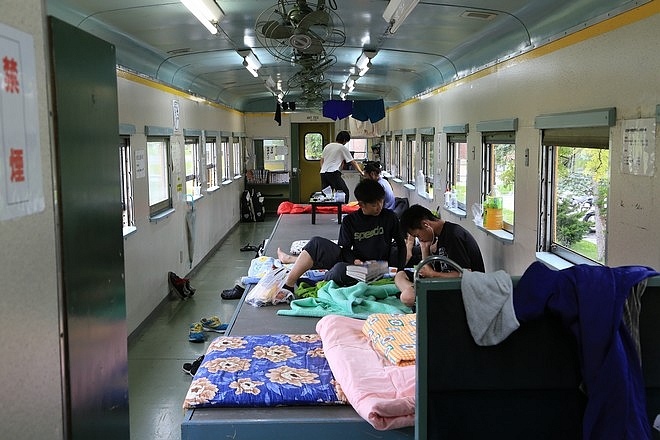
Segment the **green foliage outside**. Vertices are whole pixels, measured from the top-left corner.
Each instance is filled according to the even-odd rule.
[[[305,158],[308,160],[318,160],[322,157],[323,145],[323,136],[319,133],[310,133],[305,136]]]

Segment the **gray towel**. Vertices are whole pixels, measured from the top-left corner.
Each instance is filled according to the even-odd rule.
[[[464,271],[462,275],[461,285],[462,295],[469,327],[474,340],[479,345],[484,346],[495,345],[501,342],[520,326],[513,307],[513,288],[510,275],[504,271],[500,270],[492,273],[487,273]]]

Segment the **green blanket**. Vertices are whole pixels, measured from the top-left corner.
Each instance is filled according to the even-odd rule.
[[[403,304],[395,295],[400,291],[393,283],[379,284],[369,284],[362,282],[350,287],[339,287],[335,282],[331,281],[322,286],[318,291],[316,298],[310,297],[293,300],[290,305],[291,310],[279,310],[276,314],[289,316],[321,317],[333,314],[362,319],[366,319],[368,315],[375,313],[412,313],[411,309]]]

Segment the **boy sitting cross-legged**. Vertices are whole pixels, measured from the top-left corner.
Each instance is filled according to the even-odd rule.
[[[295,282],[309,269],[328,269],[325,275],[325,280],[331,280],[341,286],[355,285],[358,281],[346,274],[346,265],[359,264],[369,260],[384,260],[401,270],[405,266],[406,248],[404,236],[400,228],[398,219],[394,212],[383,207],[385,192],[383,188],[377,181],[364,179],[356,186],[354,191],[360,209],[345,216],[341,225],[337,244],[325,238],[316,236],[309,241],[298,256],[287,254],[278,248],[277,255],[282,263],[294,263],[285,283],[285,288],[293,292]]]

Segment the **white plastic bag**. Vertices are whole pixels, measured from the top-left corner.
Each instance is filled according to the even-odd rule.
[[[258,307],[269,305],[273,305],[291,301],[294,297],[293,293],[283,287],[289,271],[286,267],[281,267],[272,270],[262,277],[256,285],[250,290],[246,296],[245,302],[253,306]]]
[[[476,226],[482,227],[483,225],[483,209],[482,205],[478,203],[473,203],[472,208],[473,220]]]

